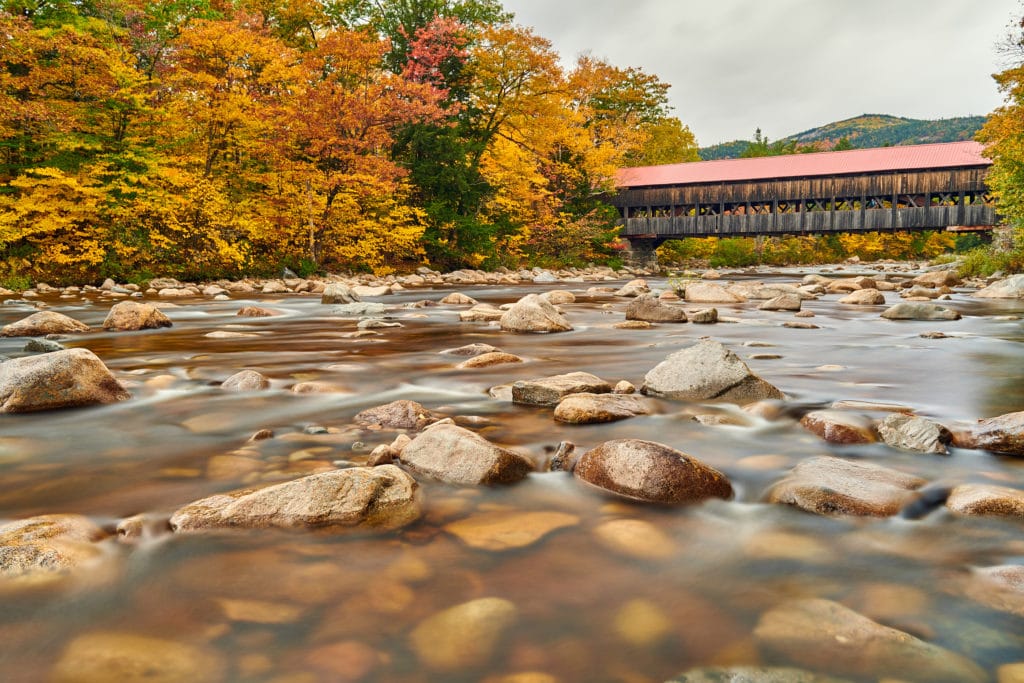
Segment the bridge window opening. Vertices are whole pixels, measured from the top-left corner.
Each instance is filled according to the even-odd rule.
[[[897,195],[897,208],[921,208],[925,206],[925,199],[923,195]]]
[[[862,205],[859,198],[836,198],[833,202],[832,208],[836,211],[859,211]]]
[[[882,197],[869,197],[867,200],[867,204],[866,208],[870,210],[881,209],[892,209],[892,204],[891,199],[887,199]]]
[[[931,196],[931,205],[938,207],[950,207],[959,205],[959,195],[950,193],[940,193],[936,195]]]
[[[797,200],[780,200],[778,203],[778,213],[783,214],[791,214],[799,212],[799,206],[800,202]]]

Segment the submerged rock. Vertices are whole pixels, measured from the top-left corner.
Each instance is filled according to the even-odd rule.
[[[644,294],[637,297],[626,307],[626,319],[650,322],[669,323],[683,323],[688,321],[685,311],[678,307],[668,305],[663,303],[649,294]]]
[[[573,424],[585,424],[610,422],[651,413],[651,409],[646,400],[638,395],[623,393],[606,393],[600,394],[584,393],[566,395],[559,403],[554,412],[555,421]]]
[[[721,473],[693,457],[660,443],[635,439],[619,439],[605,442],[583,454],[578,460],[573,471],[576,478],[610,492],[629,498],[653,503],[674,504],[690,503],[712,498],[729,499],[732,495],[732,488],[728,479]]]
[[[501,551],[522,548],[532,545],[551,533],[560,529],[577,525],[581,519],[576,515],[554,511],[507,512],[500,511],[475,515],[448,524],[444,527],[445,531],[455,536],[470,547],[492,551]]]
[[[49,680],[55,683],[175,683],[186,681],[193,683],[219,683],[225,679],[226,664],[213,652],[200,646],[124,632],[98,631],[80,635],[70,642],[56,663]]]
[[[410,644],[421,664],[432,671],[451,672],[481,668],[488,664],[506,631],[518,620],[518,609],[511,601],[494,597],[485,597],[457,605],[432,615],[418,624],[410,634]]]
[[[514,304],[504,313],[500,319],[501,328],[506,331],[522,333],[548,333],[570,331],[573,327],[563,315],[556,310],[554,306],[538,294],[529,294]]]
[[[773,486],[766,495],[767,502],[793,505],[806,511],[824,515],[893,516],[917,496],[916,491],[927,482],[921,478],[874,464],[850,461],[828,456],[820,456],[803,460],[782,480]]]
[[[873,679],[889,678],[914,681],[959,683],[989,680],[984,670],[974,663],[960,655],[920,640],[904,632],[881,625],[838,603],[822,599],[805,599],[785,603],[770,610],[762,616],[754,632],[755,638],[762,647],[799,665],[814,669]]]
[[[775,387],[753,373],[741,359],[717,341],[704,339],[693,346],[673,353],[668,358],[646,374],[641,391],[648,395],[681,400],[719,400],[742,403],[769,398],[784,398],[784,394]]]
[[[442,424],[431,427],[411,441],[401,452],[401,462],[414,471],[448,483],[468,485],[491,484],[510,484],[520,481],[533,471],[534,465],[529,458],[491,443],[483,437],[469,430],[450,424]]]
[[[102,325],[104,330],[133,331],[145,329],[155,329],[172,326],[171,320],[160,310],[153,305],[129,301],[124,301],[112,306]]]
[[[100,359],[87,349],[76,348],[4,361],[0,365],[0,413],[16,413],[79,407],[113,403],[130,399],[131,395],[112,374]]]
[[[390,403],[363,410],[353,418],[358,425],[390,429],[401,429],[418,430],[439,419],[418,402],[409,400],[397,400]]]
[[[1005,414],[997,417],[981,420],[967,430],[954,432],[954,445],[962,448],[979,449],[1019,456],[1024,456],[1024,411]]]
[[[961,318],[960,314],[956,311],[936,304],[919,302],[903,302],[886,309],[880,316],[891,320],[924,320],[928,321],[945,320],[957,320]]]
[[[365,527],[391,529],[407,525],[420,517],[421,511],[417,493],[418,485],[412,477],[394,465],[384,465],[376,467],[358,467],[319,473],[261,489],[250,489],[215,495],[189,504],[175,512],[170,519],[171,528],[177,532],[227,528],[268,528],[291,529],[326,527]]]
[[[22,337],[26,336],[41,337],[51,334],[71,334],[87,332],[91,329],[85,324],[70,317],[53,311],[42,311],[30,315],[20,320],[0,328],[0,337]]]
[[[585,393],[598,394],[608,393],[613,389],[609,383],[594,375],[583,372],[575,372],[567,374],[529,380],[516,381],[512,387],[512,400],[516,403],[535,405],[555,405],[563,398],[568,395]]]

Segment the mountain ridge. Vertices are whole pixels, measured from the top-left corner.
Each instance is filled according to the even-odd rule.
[[[985,116],[954,117],[945,119],[914,119],[882,114],[863,114],[859,116],[833,122],[797,133],[773,142],[794,143],[801,147],[815,145],[819,151],[830,151],[843,137],[854,146],[860,148],[951,142],[972,139],[985,121]],[[738,158],[750,144],[750,140],[736,140],[701,148],[700,155],[703,160]]]

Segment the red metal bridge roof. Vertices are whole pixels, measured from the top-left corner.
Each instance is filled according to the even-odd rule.
[[[983,145],[973,141],[798,154],[781,156],[707,161],[620,169],[617,174],[617,186],[623,189],[641,187],[714,183],[886,172],[954,168],[991,165],[991,161],[983,155]]]

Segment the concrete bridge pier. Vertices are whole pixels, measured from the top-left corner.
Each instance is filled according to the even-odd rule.
[[[657,270],[659,267],[657,259],[656,249],[659,245],[659,240],[648,237],[642,237],[630,236],[627,240],[629,246],[626,252],[626,264],[632,267]]]

